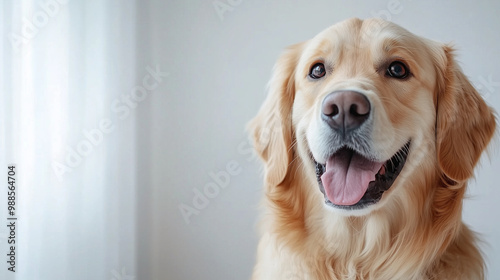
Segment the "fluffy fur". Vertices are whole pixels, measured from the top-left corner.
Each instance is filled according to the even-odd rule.
[[[376,19],[365,20],[351,19],[328,28],[309,41],[290,46],[277,61],[270,84],[268,96],[258,114],[249,125],[255,149],[265,164],[265,193],[258,256],[252,279],[383,279],[419,280],[424,279],[484,279],[484,265],[474,233],[462,222],[462,204],[468,180],[473,174],[473,169],[494,133],[495,127],[495,115],[464,75],[454,60],[453,49],[449,46],[419,37],[394,24]],[[338,211],[324,205],[324,198],[318,187],[312,156],[325,146],[319,115],[321,102],[327,94],[340,89],[353,89],[365,93],[374,109],[373,132],[369,140],[381,157],[390,158],[408,139],[412,141],[406,164],[398,178],[377,204],[361,212]],[[403,81],[392,79],[385,75],[384,63],[395,59],[404,60],[409,66],[413,76]],[[318,61],[323,61],[327,69],[326,77],[320,81],[311,81],[308,77],[309,69]]]

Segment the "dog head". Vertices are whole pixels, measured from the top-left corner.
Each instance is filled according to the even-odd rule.
[[[404,193],[412,192],[410,181],[432,172],[448,186],[462,183],[473,175],[473,169],[495,131],[495,119],[492,111],[460,70],[453,57],[453,50],[449,46],[419,37],[394,24],[378,19],[363,20],[351,19],[328,28],[308,41],[289,47],[277,62],[270,83],[269,94],[258,114],[250,124],[257,152],[265,163],[266,183],[270,188],[285,184],[293,164],[300,165],[297,170],[306,178],[308,192],[321,192],[326,207],[348,215],[365,215]]]

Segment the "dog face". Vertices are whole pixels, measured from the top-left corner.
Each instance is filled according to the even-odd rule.
[[[428,190],[415,190],[412,183],[420,177],[439,176],[450,186],[472,177],[473,168],[494,132],[495,120],[492,112],[456,65],[450,47],[414,35],[394,24],[376,19],[362,21],[354,19],[332,26],[309,41],[290,47],[279,60],[270,83],[270,93],[259,113],[250,125],[254,133],[254,144],[259,154],[266,164],[266,181],[270,187],[282,184],[290,174],[290,165],[301,164],[298,172],[307,186],[307,192],[323,193],[321,199],[327,208],[346,215],[364,215],[400,198]]]

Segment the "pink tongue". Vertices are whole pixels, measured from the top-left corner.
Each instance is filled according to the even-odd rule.
[[[353,205],[360,201],[368,188],[370,181],[375,181],[375,176],[382,166],[383,163],[374,162],[367,159],[351,150],[346,149],[342,149],[327,160],[325,173],[320,177],[327,196],[330,201],[337,205]]]

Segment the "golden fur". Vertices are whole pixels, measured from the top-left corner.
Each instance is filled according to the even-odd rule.
[[[258,114],[249,125],[255,148],[265,165],[265,196],[263,202],[262,232],[253,279],[379,279],[383,280],[458,279],[484,279],[484,265],[474,234],[461,220],[462,204],[468,180],[473,174],[473,169],[495,131],[495,116],[455,63],[452,47],[413,35],[397,25],[376,19],[365,20],[351,19],[328,28],[309,41],[290,46],[277,62],[270,83],[269,94]],[[342,214],[329,210],[319,189],[310,150],[310,127],[316,121],[321,101],[330,91],[356,87],[367,92],[373,107],[377,109],[374,124],[373,140],[383,153],[390,154],[408,138],[412,141],[407,161],[400,175],[374,208],[360,215]],[[377,68],[380,63],[397,57],[410,65],[413,76],[405,81],[396,81],[381,74]],[[320,82],[312,82],[306,78],[310,68],[318,59],[326,62],[328,75]]]

